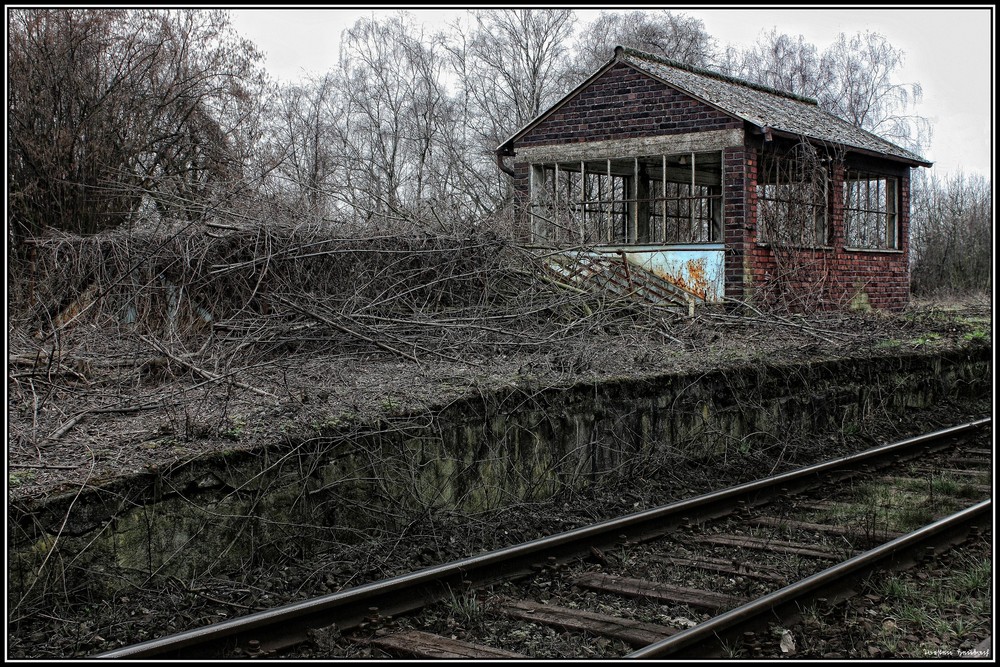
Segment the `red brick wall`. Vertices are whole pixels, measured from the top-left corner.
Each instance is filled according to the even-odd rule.
[[[900,186],[899,232],[902,252],[854,252],[844,250],[842,199],[843,168],[832,174],[830,193],[831,247],[824,249],[776,248],[756,243],[756,186],[759,140],[749,139],[747,146],[724,150],[725,259],[725,296],[794,310],[843,308],[866,303],[878,309],[901,310],[909,300],[908,246],[909,206],[909,169],[878,160],[856,165],[898,177]],[[618,63],[517,141],[515,148],[741,128],[743,123],[623,64]],[[515,205],[527,239],[527,214],[530,168],[524,163],[515,165]]]
[[[890,167],[861,163],[856,166],[898,178],[900,211],[897,220],[900,243],[899,251],[852,251],[844,248],[845,235],[843,205],[844,168],[841,164],[834,167],[831,174],[829,193],[830,247],[820,249],[794,248],[757,244],[756,200],[752,181],[748,190],[748,215],[751,229],[749,243],[752,268],[749,275],[753,300],[765,305],[784,307],[790,310],[835,309],[870,306],[882,310],[899,311],[906,307],[909,300],[908,236],[909,218],[909,168]]]
[[[741,128],[743,123],[668,86],[619,62],[516,142],[519,147],[632,138],[737,128]]]
[[[744,292],[744,282],[748,267],[747,263],[752,257],[753,246],[748,229],[749,216],[753,212],[747,208],[751,203],[755,194],[756,166],[756,153],[744,147],[728,148],[723,151],[723,165],[724,237],[726,248],[724,261],[725,273],[724,288],[726,297],[741,300],[747,296]]]

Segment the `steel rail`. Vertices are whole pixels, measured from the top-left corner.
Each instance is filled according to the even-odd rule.
[[[517,545],[322,596],[97,654],[95,658],[134,658],[174,655],[200,655],[191,650],[225,641],[230,649],[254,638],[264,646],[281,647],[306,639],[308,630],[328,626],[334,622],[342,629],[356,627],[374,607],[383,615],[398,615],[437,600],[448,590],[463,589],[470,585],[484,585],[531,572],[540,554],[565,559],[592,545],[614,544],[623,534],[630,537],[659,535],[689,521],[692,515],[704,518],[718,517],[732,512],[736,502],[773,489],[804,488],[815,481],[816,476],[898,455],[915,448],[948,439],[966,437],[991,423],[991,417],[970,422],[762,479]]]
[[[778,608],[796,601],[825,587],[837,584],[862,571],[869,570],[886,559],[899,557],[901,553],[927,544],[946,534],[966,526],[975,521],[991,518],[992,500],[986,500],[880,546],[865,552],[806,578],[667,638],[661,641],[630,653],[624,658],[659,658],[671,655],[682,649],[707,641],[719,641],[721,635],[741,631],[746,623],[756,621],[766,615],[775,615]]]

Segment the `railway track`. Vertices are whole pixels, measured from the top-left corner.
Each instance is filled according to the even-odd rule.
[[[992,510],[988,451],[967,444],[991,426],[991,419],[983,419],[709,494],[477,556],[103,653],[99,658],[210,657],[261,657],[298,646],[312,657],[365,655],[485,659],[531,657],[516,641],[524,626],[578,636],[567,657],[647,657],[712,655],[776,618],[791,615],[801,605],[818,598],[828,605],[846,594],[851,582],[880,567],[904,567],[950,547],[975,531],[989,529]],[[489,622],[455,624],[455,612]],[[920,496],[923,500],[908,506],[906,499]]]

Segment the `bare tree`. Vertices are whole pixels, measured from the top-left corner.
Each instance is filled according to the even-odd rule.
[[[565,71],[568,65],[568,42],[575,20],[572,10],[516,10],[472,11],[473,28],[471,34],[458,36],[461,42],[450,49],[463,87],[470,96],[470,108],[479,120],[488,124],[482,129],[492,149],[515,130],[532,119],[566,92]]]
[[[575,40],[574,76],[581,79],[591,74],[610,58],[615,46],[620,45],[646,51],[683,63],[696,66],[708,66],[714,59],[714,40],[706,31],[702,20],[683,14],[678,14],[665,9],[655,11],[601,12],[599,17],[586,26]]]
[[[930,143],[930,128],[928,120],[916,114],[914,108],[921,98],[921,89],[918,83],[899,83],[895,79],[902,64],[904,53],[891,45],[884,36],[871,32],[858,33],[850,37],[842,33],[834,44],[821,53],[801,36],[793,37],[773,30],[762,34],[755,44],[743,51],[729,46],[720,64],[722,72],[779,89],[815,98],[823,109],[860,127],[917,152],[922,152]]]
[[[721,68],[724,72],[781,90],[818,99],[830,84],[829,78],[832,73],[823,67],[822,58],[816,46],[805,41],[802,35],[794,38],[786,34],[779,34],[775,28],[764,34],[750,47],[742,51],[731,46],[727,48]]]
[[[256,139],[257,94],[264,77],[256,65],[260,55],[252,45],[233,36],[226,12],[101,9],[12,9],[9,15],[8,184],[10,194],[9,225],[16,240],[49,226],[77,233],[91,233],[130,222],[142,211],[155,210],[172,215],[190,215],[192,206],[203,205],[215,184],[241,181],[248,147]]]
[[[345,141],[349,146],[353,185],[364,189],[369,199],[369,214],[400,214],[405,207],[414,205],[425,197],[431,176],[430,169],[435,146],[445,131],[442,120],[447,101],[440,77],[443,63],[433,44],[426,41],[407,13],[401,13],[382,20],[363,18],[345,32],[340,64],[349,119],[343,127]]]
[[[337,185],[335,173],[340,163],[336,154],[336,122],[343,118],[337,113],[343,105],[340,83],[332,72],[308,81],[282,86],[275,97],[270,124],[270,151],[276,165],[270,180],[286,204],[307,213],[311,219],[320,219],[333,215],[337,208],[333,200]]]
[[[511,9],[469,11],[465,21],[454,24],[445,44],[459,89],[456,103],[465,119],[462,130],[466,156],[461,181],[466,193],[486,212],[497,211],[510,200],[510,179],[496,165],[494,150],[507,137],[557,100],[569,89],[569,56],[568,43],[575,21],[573,11],[564,9],[554,10]]]
[[[886,38],[880,34],[866,31],[849,37],[841,33],[835,43],[823,54],[824,79],[830,84],[819,97],[824,108],[858,126],[918,152],[930,143],[930,122],[912,112],[923,93],[919,83],[901,83],[894,80],[904,60],[904,52],[892,46]]]
[[[992,254],[992,186],[990,181],[979,174],[967,175],[960,171],[945,180],[920,172],[912,178],[911,199],[912,212],[910,230],[911,285],[914,294],[959,293],[989,290],[991,282]]]
[[[451,217],[484,213],[481,175],[469,166],[469,136],[472,126],[462,96],[448,91],[444,36],[426,37],[405,11],[386,17],[365,17],[345,31],[340,60],[334,69],[312,80],[282,87],[274,100],[269,119],[271,131],[268,152],[276,167],[268,183],[275,201],[284,207],[299,207],[299,219],[371,222],[374,218],[396,222],[440,221],[443,210]]]

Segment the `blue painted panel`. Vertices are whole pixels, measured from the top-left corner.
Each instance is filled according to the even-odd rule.
[[[651,246],[629,245],[611,247],[603,246],[598,250],[603,253],[625,254],[630,262],[642,267],[673,284],[697,295],[708,302],[718,303],[722,301],[724,294],[724,244],[691,244],[689,245],[665,245]]]

